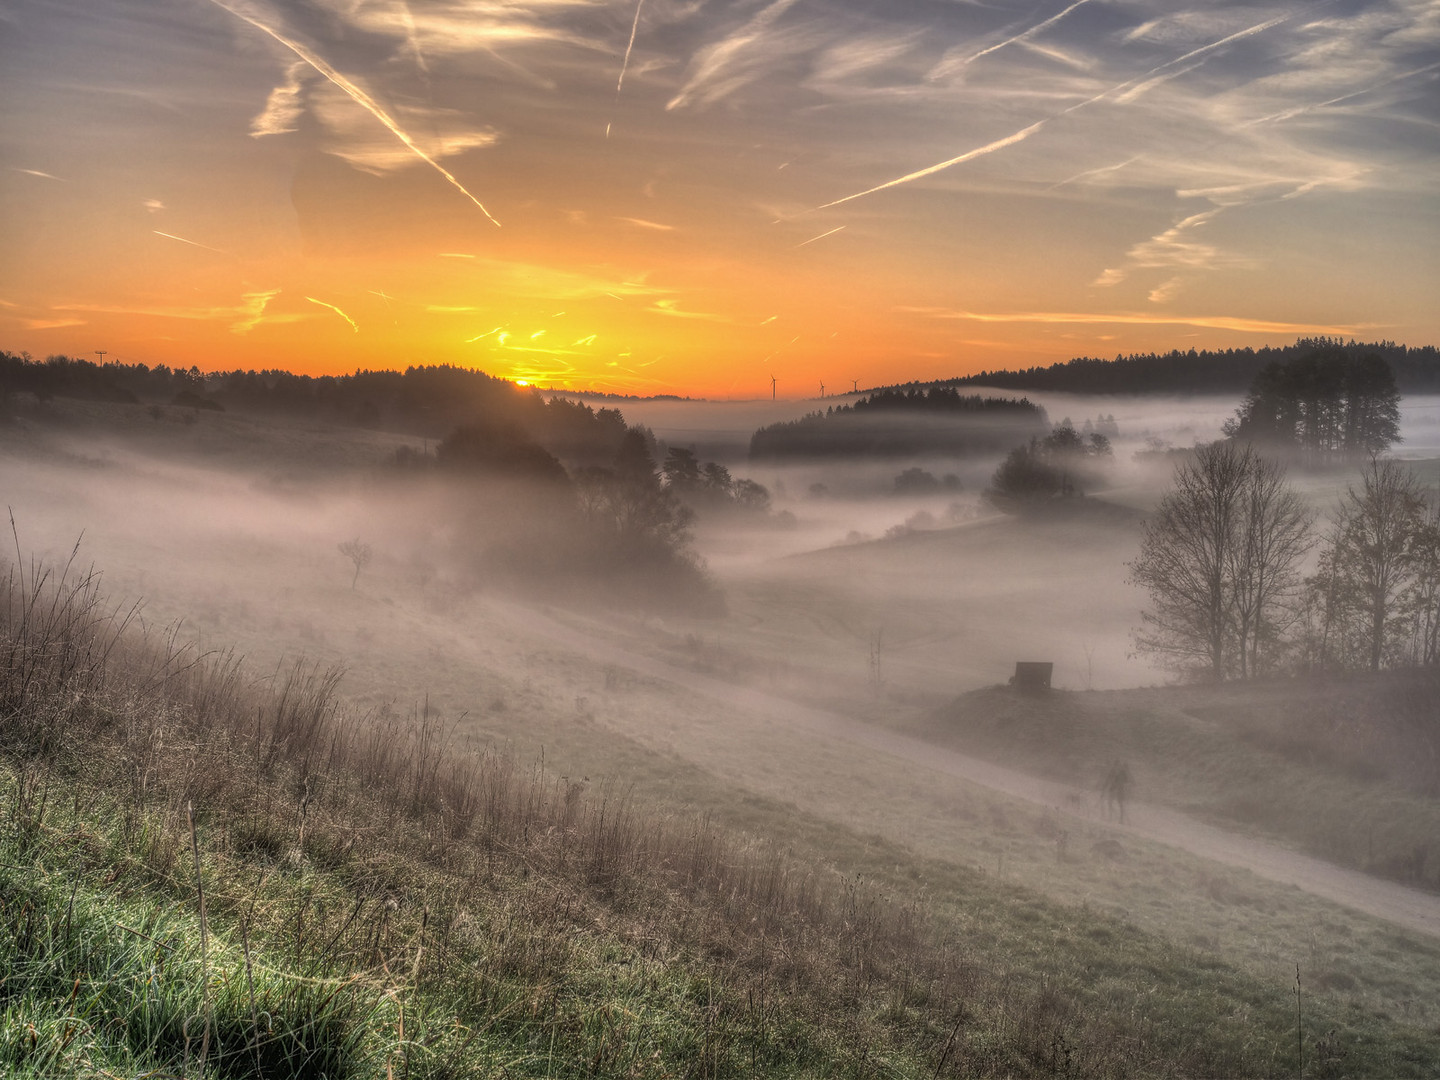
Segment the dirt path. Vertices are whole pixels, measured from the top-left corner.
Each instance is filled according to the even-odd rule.
[[[1006,768],[906,735],[699,673],[642,655],[519,605],[495,604],[495,611],[518,630],[597,661],[679,686],[741,710],[821,738],[843,741],[1097,824],[1089,792]],[[1209,825],[1172,810],[1149,804],[1127,803],[1125,825],[1108,824],[1119,832],[1179,848],[1198,856],[1235,867],[1427,935],[1440,937],[1440,897],[1335,865],[1270,842],[1248,838]]]

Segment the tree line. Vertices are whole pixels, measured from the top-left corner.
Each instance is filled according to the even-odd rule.
[[[590,409],[582,403],[528,389],[475,370],[448,365],[411,366],[401,370],[360,370],[344,375],[310,376],[277,369],[202,373],[196,365],[187,369],[110,361],[102,364],[58,354],[38,361],[25,354],[0,353],[0,401],[25,392],[41,400],[59,398],[225,410],[265,415],[299,416],[438,439],[460,425],[477,422],[515,424],[566,460],[609,461],[626,427],[617,408]]]
[[[1178,393],[1243,394],[1265,368],[1273,364],[1285,364],[1310,352],[1334,350],[1351,356],[1370,352],[1381,357],[1393,372],[1402,393],[1440,393],[1440,351],[1434,346],[1410,347],[1390,341],[1361,343],[1333,338],[1300,338],[1292,345],[1277,347],[1180,351],[1116,356],[1112,359],[1081,357],[1055,364],[1014,371],[997,370],[936,382],[937,386],[954,387],[966,385],[1018,390],[1120,395]]]

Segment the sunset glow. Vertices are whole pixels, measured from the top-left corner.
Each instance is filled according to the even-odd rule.
[[[1284,344],[1313,334],[1423,344],[1439,341],[1440,14],[1427,0],[1181,5],[1154,0],[979,4],[636,0],[23,0],[0,8],[0,87],[7,105],[0,134],[0,348],[216,370],[283,368],[314,374],[443,362],[477,368],[526,386],[740,398],[810,395],[818,384],[865,386],[1136,351]]]

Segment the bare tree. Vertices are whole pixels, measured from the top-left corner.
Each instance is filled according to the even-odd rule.
[[[1326,640],[1334,628],[1363,642],[1363,664],[1375,672],[1384,663],[1390,643],[1404,630],[1401,598],[1414,580],[1415,546],[1425,521],[1425,499],[1413,474],[1392,459],[1372,458],[1362,476],[1362,489],[1349,488],[1338,508],[1322,559],[1321,570],[1311,586],[1338,600],[1327,612]]]
[[[1232,590],[1232,618],[1238,639],[1237,658],[1240,678],[1260,674],[1261,647],[1274,643],[1285,628],[1280,619],[1288,615],[1286,622],[1293,622],[1297,612],[1286,602],[1295,596],[1301,583],[1298,565],[1314,544],[1312,529],[1316,515],[1286,483],[1285,467],[1252,454],[1241,490],[1235,542],[1231,545],[1229,570]]]
[[[1232,590],[1230,584],[1242,490],[1253,452],[1221,441],[1198,449],[1192,459],[1177,466],[1172,490],[1163,497],[1154,514],[1143,524],[1140,555],[1129,564],[1130,580],[1149,591],[1152,608],[1142,613],[1144,628],[1136,634],[1137,648],[1158,655],[1167,665],[1184,668],[1199,663],[1217,680],[1225,678],[1230,640]]]
[[[1143,627],[1136,635],[1137,647],[1176,668],[1200,667],[1217,681],[1234,672],[1242,677],[1255,673],[1263,644],[1278,634],[1277,610],[1298,585],[1297,565],[1310,546],[1313,517],[1285,482],[1284,471],[1245,447],[1226,441],[1203,447],[1177,468],[1173,486],[1143,527],[1140,554],[1129,565],[1130,581],[1148,590],[1151,607],[1142,613]]]
[[[1412,580],[1401,597],[1411,638],[1412,661],[1427,666],[1440,665],[1440,499],[1432,494],[1412,537],[1410,560]]]
[[[373,555],[372,547],[356,538],[352,540],[343,542],[338,545],[338,550],[354,563],[354,574],[352,578],[352,591],[355,589],[360,571],[371,562]]]

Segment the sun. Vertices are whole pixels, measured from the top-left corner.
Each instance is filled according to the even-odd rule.
[[[531,386],[531,381],[524,379],[514,379],[514,386],[525,388]]]

